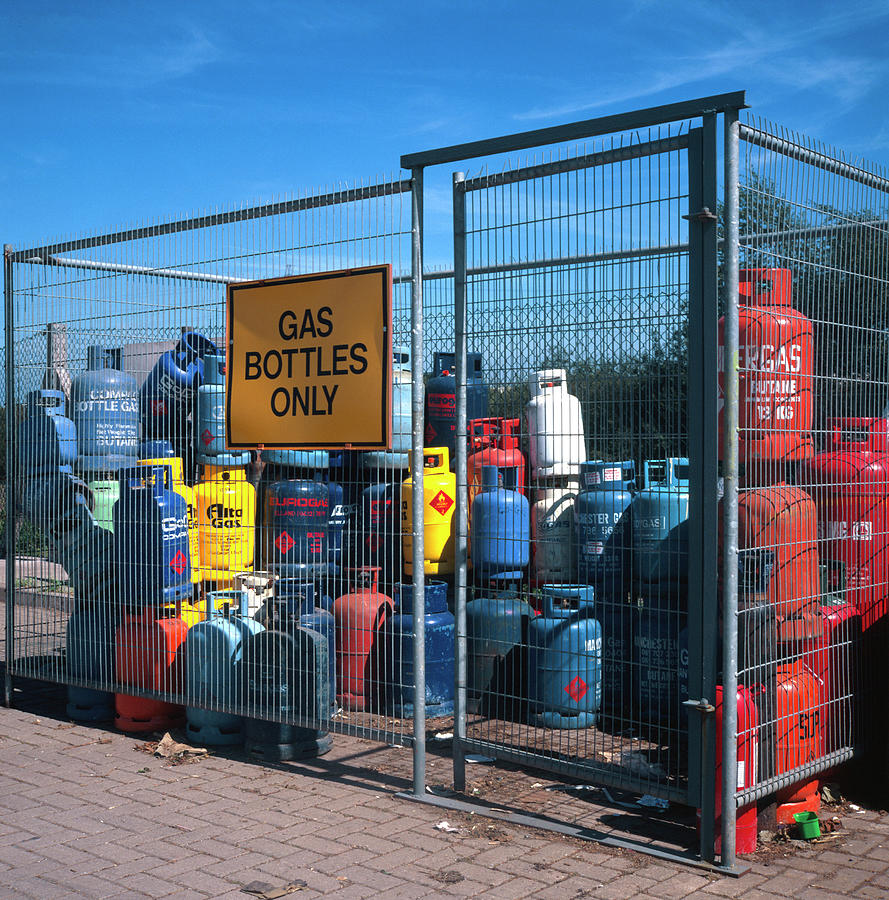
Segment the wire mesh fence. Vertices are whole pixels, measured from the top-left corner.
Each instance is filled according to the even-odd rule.
[[[779,822],[792,824],[794,813],[818,810],[819,773],[884,742],[885,676],[880,665],[886,643],[888,576],[886,561],[887,420],[884,416],[889,388],[886,334],[889,275],[889,181],[883,171],[752,117],[741,128],[740,233],[740,450],[738,648],[739,748],[744,747],[748,767],[737,783],[742,818],[755,810],[755,798],[777,793]]]
[[[455,161],[459,147],[417,156],[413,179],[367,183],[110,234],[81,237],[7,255],[7,467],[3,511],[14,518],[5,650],[8,673],[66,683],[72,718],[113,721],[133,733],[182,724],[197,743],[240,743],[261,760],[321,754],[336,731],[394,743],[422,742],[429,727],[455,735],[455,782],[467,750],[701,808],[702,854],[711,853],[719,781],[738,803],[738,848],[756,841],[756,802],[776,794],[784,817],[816,805],[819,773],[886,740],[869,711],[885,680],[877,669],[886,638],[889,432],[886,291],[889,274],[889,184],[884,173],[754,119],[741,126],[739,288],[725,283],[733,241],[727,228],[718,259],[715,114],[744,102],[730,95],[723,107],[708,101],[587,126],[599,142],[493,172],[454,176],[454,267],[419,274],[422,217],[416,211],[422,166]],[[392,441],[383,451],[232,449],[224,437],[227,284],[378,265],[392,266]],[[723,433],[733,395],[729,342],[735,317],[739,328],[739,434]],[[734,493],[730,456],[736,441],[740,458],[736,547],[728,508]],[[738,705],[722,703],[722,685],[737,675]],[[718,501],[718,464],[727,468],[726,501]],[[504,149],[481,142],[472,156]],[[732,750],[719,743],[724,720]]]
[[[397,741],[409,740],[412,694],[409,588],[403,582],[399,491],[406,476],[411,437],[409,356],[410,182],[391,181],[293,198],[272,204],[66,242],[19,254],[12,266],[12,342],[15,349],[14,395],[15,449],[9,481],[18,495],[17,598],[7,636],[8,671],[69,684],[68,714],[82,720],[113,718],[118,727],[135,733],[183,724],[194,740],[215,746],[244,741],[255,756],[271,759],[324,752],[332,730]],[[233,451],[225,445],[224,418],[226,337],[224,316],[226,284],[371,265],[384,261],[393,267],[394,443],[391,452]]]
[[[466,747],[639,791],[686,797],[687,734],[679,686],[687,656],[687,525],[689,481],[687,407],[688,352],[688,130],[679,126],[610,140],[588,152],[455,182],[465,213],[468,461],[456,476],[467,488],[470,578],[466,604],[467,702]]]

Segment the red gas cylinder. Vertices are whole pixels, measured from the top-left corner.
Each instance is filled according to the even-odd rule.
[[[748,463],[758,460],[800,461],[811,458],[815,453],[811,432],[813,423],[813,329],[810,321],[792,307],[791,271],[787,269],[744,269],[739,272],[740,307],[739,312],[739,459]],[[724,395],[723,319],[720,318],[718,335],[719,411],[720,459],[724,458],[722,447],[722,402]]]
[[[335,600],[333,608],[336,631],[336,658],[337,700],[345,709],[364,710],[370,698],[381,694],[380,672],[374,671],[372,660],[378,660],[387,654],[378,652],[377,643],[381,628],[394,610],[393,600],[378,591],[379,567],[362,567],[348,572],[353,589]]]
[[[816,677],[800,659],[778,666],[777,673],[776,731],[777,771],[779,775],[816,760],[820,754],[821,740],[819,724],[820,686]],[[792,824],[795,812],[816,811],[820,806],[819,783],[818,778],[807,777],[804,781],[778,791],[778,824]]]
[[[738,715],[737,726],[738,739],[737,756],[737,789],[755,786],[757,779],[757,711],[751,694],[746,687],[739,686],[737,693]],[[716,795],[715,852],[721,853],[722,733],[723,711],[723,688],[720,684],[716,688],[716,740],[715,744],[716,766]],[[738,810],[736,820],[736,853],[741,854],[755,853],[757,840],[757,806],[755,802]]]
[[[181,692],[184,681],[182,667],[183,654],[178,652],[187,635],[188,627],[179,616],[155,619],[152,612],[129,618],[117,628],[115,643],[116,665],[117,676],[122,683],[152,691],[175,694]],[[126,732],[144,732],[167,729],[183,726],[185,721],[184,706],[154,699],[117,693],[115,697],[116,727]]]
[[[889,612],[889,419],[859,418],[829,419],[830,449],[818,455],[806,468],[806,478],[817,507],[820,551],[824,557],[841,561],[846,566],[848,598],[861,615],[863,631],[868,629]]]
[[[768,591],[768,601],[775,606],[779,621],[779,634],[784,637],[802,637],[818,633],[821,620],[816,608],[820,598],[816,516],[814,500],[803,489],[785,484],[778,484],[770,487],[740,490],[738,500],[739,545],[741,549],[757,548],[774,552],[774,565]]]
[[[481,471],[483,466],[490,465],[496,466],[500,469],[516,469],[515,489],[523,494],[527,494],[525,458],[520,448],[521,419],[485,418],[472,420],[469,427],[471,453],[467,461],[469,500],[470,504],[481,488]]]

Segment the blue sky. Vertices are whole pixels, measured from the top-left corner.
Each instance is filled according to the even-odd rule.
[[[624,0],[617,2],[351,2],[143,2],[73,4],[59,0],[7,0],[0,11],[0,77],[4,114],[0,159],[0,218],[3,242],[30,246],[61,235],[159,219],[397,172],[400,154],[730,90],[745,89],[756,113],[870,159],[889,164],[889,0],[841,4],[795,0],[785,3]],[[429,211],[448,203],[449,170],[430,179]]]

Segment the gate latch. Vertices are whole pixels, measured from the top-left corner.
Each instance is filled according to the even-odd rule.
[[[695,709],[703,713],[715,713],[715,708],[705,697],[698,700],[693,700],[691,699],[684,701],[682,705]]]
[[[683,215],[682,218],[689,221],[701,222],[702,223],[711,221],[715,221],[719,218],[706,206],[696,213],[691,213],[687,215]]]

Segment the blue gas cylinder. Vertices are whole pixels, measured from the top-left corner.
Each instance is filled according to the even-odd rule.
[[[174,349],[162,353],[140,389],[143,431],[146,438],[155,437],[177,438],[183,432],[186,419],[193,411],[195,393],[202,383],[205,357],[219,352],[213,341],[198,333],[189,331],[182,334]]]
[[[213,465],[247,465],[250,461],[250,451],[235,452],[229,451],[226,446],[225,415],[225,357],[211,353],[203,362],[203,382],[197,390],[197,425],[194,431],[194,448],[196,452],[196,458],[199,463]]]
[[[586,585],[544,585],[542,589],[541,614],[529,621],[528,697],[532,723],[540,727],[561,728],[585,728],[595,724],[601,700],[601,658],[602,634],[599,622],[594,617],[594,588]]]
[[[367,468],[373,468],[402,471],[409,467],[409,456],[412,445],[412,382],[410,348],[405,345],[393,346],[393,377],[391,401],[392,417],[392,432],[390,449],[386,451],[370,451],[364,454],[364,463]],[[402,473],[400,480],[405,479]]]
[[[499,486],[500,470],[495,466],[482,466],[481,490],[472,501],[470,519],[471,563],[476,579],[485,581],[496,578],[520,579],[530,560],[530,507],[528,499],[518,491]],[[515,470],[503,470],[506,474]]]
[[[268,449],[263,451],[263,460],[270,465],[302,469],[327,469],[330,465],[330,453],[326,450],[302,450],[280,449]]]
[[[431,718],[453,714],[454,702],[455,619],[447,608],[447,583],[436,580],[426,580],[424,600],[425,644],[425,701],[426,715]],[[416,685],[413,651],[414,638],[413,595],[413,583],[404,582],[394,586],[395,613],[385,622],[380,648],[392,648],[380,669],[385,673],[386,691],[393,714],[399,717],[413,716]]]
[[[381,580],[385,583],[399,579],[402,570],[401,513],[401,481],[372,484],[362,489],[358,531],[359,539],[355,543],[355,557],[350,561],[353,566],[376,566],[381,568]]]
[[[328,486],[318,481],[299,479],[287,479],[266,483],[264,490],[262,525],[262,542],[264,567],[283,577],[292,577],[316,574],[327,570],[328,559],[328,540],[330,505]]]
[[[318,592],[314,583],[303,578],[280,578],[275,585],[275,596],[261,607],[254,618],[266,627],[285,632],[296,626],[314,630],[324,636],[327,647],[329,695],[331,701],[331,714],[336,712],[336,689],[335,620],[331,611],[333,599]]]
[[[312,629],[292,625],[286,632],[273,629],[253,634],[244,642],[240,667],[246,708],[264,715],[267,719],[248,718],[245,722],[245,749],[248,754],[269,761],[291,760],[322,755],[330,749],[331,740],[326,723],[330,716],[331,700],[329,693],[327,643],[323,635]],[[291,724],[297,719],[312,720],[312,725]]]
[[[113,510],[115,556],[119,580],[120,600],[127,608],[140,609],[172,603],[192,595],[190,549],[186,501],[179,495],[165,486],[168,470],[163,467],[144,466],[124,469],[119,472],[120,496]]]
[[[500,718],[511,718],[516,715],[525,693],[527,661],[528,626],[535,613],[531,606],[514,591],[492,592],[477,597],[466,604],[466,624],[468,667],[467,701],[470,710]]]
[[[87,370],[74,378],[71,390],[71,401],[77,436],[78,467],[82,472],[113,471],[136,463],[139,444],[139,397],[137,383],[131,375],[111,367],[111,356],[105,348],[90,346],[87,351]]]
[[[632,713],[632,718],[644,732],[654,728],[677,729],[680,725],[681,708],[680,701],[680,670],[681,652],[680,635],[685,628],[687,616],[671,604],[664,604],[661,598],[649,603],[644,596],[636,610],[633,637],[633,669],[635,676],[632,700],[639,705]]]
[[[246,616],[246,599],[240,590],[209,592],[207,599],[209,618],[190,626],[184,645],[186,688],[186,733],[195,745],[228,746],[242,744],[244,736],[243,717],[231,713],[205,708],[211,706],[242,707],[242,688],[238,666],[241,656],[243,641],[264,629],[260,623]]]
[[[172,458],[176,457],[176,453],[175,449],[170,441],[166,439],[153,439],[140,441],[139,450],[139,459],[151,459]]]
[[[55,472],[71,472],[77,455],[77,437],[74,422],[66,416],[66,399],[63,391],[45,389],[30,392],[27,398],[25,418],[18,427],[17,438],[17,450],[20,474],[26,476]]]
[[[62,565],[67,573],[76,598],[83,601],[106,600],[113,593],[117,575],[114,564],[113,536],[97,522],[91,510],[93,498],[89,487],[78,477],[66,472],[55,472],[25,480],[22,498],[22,514],[43,534],[49,538],[52,559]]]
[[[116,616],[107,603],[83,604],[72,613],[68,620],[66,634],[66,659],[68,676],[73,680],[80,680],[112,686],[114,682],[115,633],[118,622]],[[90,722],[110,720],[114,718],[114,693],[70,684],[67,689],[67,715],[75,721]]]
[[[633,665],[634,635],[639,613],[638,602],[635,598],[615,596],[597,601],[596,613],[602,628],[602,695],[601,708],[604,726],[608,729],[626,727],[625,715],[629,712],[635,671]]]
[[[456,358],[453,352],[435,352],[433,359],[433,372],[426,385],[425,410],[425,447],[448,447],[449,459],[455,462],[456,458]],[[482,377],[482,355],[478,353],[467,353],[466,390],[467,421],[488,417],[488,388]]]
[[[689,466],[687,458],[671,458],[664,460],[644,462],[645,488],[636,494],[631,505],[633,568],[634,584],[649,605],[666,602],[680,593],[681,584],[687,584],[688,572],[688,535],[686,523],[689,505]]]
[[[624,514],[632,502],[635,483],[635,462],[629,460],[621,462],[588,461],[581,464],[581,490],[576,499],[574,512],[580,581],[596,586],[598,600],[624,599],[629,584],[631,535],[625,527],[629,519],[624,520]]]

